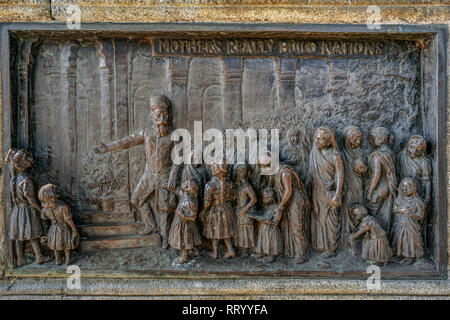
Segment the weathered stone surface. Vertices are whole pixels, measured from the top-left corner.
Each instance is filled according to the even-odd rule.
[[[450,208],[450,178],[449,174],[450,170],[450,122],[449,118],[450,96],[450,84],[448,80],[450,77],[450,62],[447,58],[447,108],[446,113],[447,131],[446,140],[447,150],[446,154],[447,158],[447,178],[448,182],[447,193],[447,213],[448,225],[447,232],[448,244],[447,248],[448,254],[448,266],[447,270],[450,270],[450,216],[448,212],[448,208]],[[450,53],[450,45],[447,43],[447,57]],[[450,273],[448,273],[448,277],[450,280]]]
[[[109,227],[106,232],[115,232],[115,236],[104,236],[106,231],[97,238],[91,238],[87,240],[82,240],[80,250],[87,251],[85,252],[93,251],[109,249],[126,248],[149,247],[155,247],[160,246],[161,241],[160,236],[156,234],[144,236],[134,235],[129,235],[130,231],[126,230],[123,232],[118,231],[114,228]],[[91,236],[95,233],[97,237],[101,231],[95,230],[86,235]],[[124,232],[126,234],[124,237]]]
[[[205,1],[201,0],[185,1],[170,0],[162,1],[153,0],[136,2],[111,0],[113,1],[102,1],[100,5],[95,1],[82,1],[78,2],[81,12],[81,20],[85,22],[113,21],[128,22],[194,22],[253,22],[304,23],[366,23],[371,14],[366,12],[369,5],[376,5],[380,6],[381,21],[385,23],[413,23],[425,21],[432,22],[446,22],[449,14],[449,8],[444,1],[400,1],[396,2],[388,1],[359,1],[349,6],[347,1],[317,1],[313,4],[306,0],[294,1],[251,1],[237,2],[232,0],[218,1]],[[65,21],[68,16],[66,9],[74,1],[56,0],[52,2],[52,16],[58,21]]]
[[[80,8],[82,22],[210,22],[256,22],[289,23],[366,23],[372,14],[367,12],[368,6],[375,5],[380,7],[381,23],[447,23],[450,9],[446,1],[409,0],[393,1],[374,0],[356,1],[350,6],[347,1],[341,0],[334,1],[330,0],[312,2],[304,0],[276,1],[247,1],[225,0],[221,1],[203,0],[167,0],[159,1],[155,0],[133,1],[122,0],[84,1],[62,0],[9,0],[0,4],[0,21],[4,22],[15,21],[50,21],[54,20],[63,22],[73,18],[75,11],[69,6],[76,5]]]
[[[347,280],[271,279],[205,279],[201,280],[185,279],[133,279],[124,281],[120,279],[113,279],[109,280],[101,279],[81,278],[81,290],[68,290],[65,278],[57,279],[53,278],[43,279],[27,278],[29,279],[12,279],[0,281],[0,297],[5,298],[16,298],[38,294],[59,299],[70,298],[93,297],[101,300],[106,296],[112,297],[111,292],[120,292],[121,297],[132,298],[137,297],[158,299],[164,296],[172,296],[177,298],[188,299],[196,298],[207,299],[232,297],[233,298],[264,298],[293,299],[306,298],[327,299],[340,297],[361,299],[372,298],[396,299],[403,298],[447,298],[450,293],[450,282],[445,280],[437,281],[383,281],[380,290],[368,290],[366,281],[356,280]]]
[[[50,6],[50,0],[8,0],[0,2],[0,22],[22,22],[39,21],[46,22],[51,21]]]

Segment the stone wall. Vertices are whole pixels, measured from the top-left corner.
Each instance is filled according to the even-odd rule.
[[[388,24],[399,23],[448,23],[450,10],[447,0],[355,0],[349,1],[339,0],[228,0],[102,0],[8,0],[0,2],[0,21],[44,22],[59,21],[64,21],[68,15],[67,6],[77,4],[81,9],[83,22],[239,22],[301,23],[366,23],[368,18],[367,7],[371,5],[376,5],[380,7],[382,23]]]
[[[446,0],[312,0],[151,0],[80,0],[5,0],[0,3],[0,22],[64,22],[71,18],[72,13],[68,9],[70,5],[77,4],[81,11],[81,23],[96,22],[132,22],[136,23],[167,22],[188,22],[297,23],[332,24],[336,23],[357,24],[366,24],[370,19],[371,13],[367,12],[369,6],[379,6],[382,24],[433,24],[450,25],[450,3]],[[298,282],[299,288],[291,292],[272,290],[265,291],[264,296],[271,294],[275,297],[284,297],[288,295],[295,297],[332,297],[342,293],[348,297],[360,297],[366,294],[361,287],[365,281],[327,281],[319,283],[312,280]],[[378,296],[402,297],[412,295],[435,297],[450,296],[450,276],[448,281],[433,281],[430,285],[436,290],[430,289],[426,281],[400,281],[388,285]],[[14,286],[5,280],[1,284],[0,295],[6,294],[6,290],[13,297],[36,293],[36,285],[30,280],[24,279],[16,281]],[[44,282],[40,288],[57,298],[70,294],[61,289],[55,289]],[[447,150],[448,172],[450,169],[450,123],[447,119]],[[92,295],[100,297],[108,293],[97,290],[94,284],[91,291],[85,291],[78,293],[87,296]],[[142,288],[138,290],[130,290],[126,295],[133,296],[143,294]],[[212,297],[218,294],[233,295],[233,289],[229,291],[217,293],[210,291]],[[447,102],[450,96],[450,81],[447,80]],[[260,290],[246,293],[260,295]],[[449,75],[450,66],[447,58],[447,75]],[[450,56],[450,46],[447,44],[447,56]],[[447,226],[450,234],[450,218]],[[197,284],[193,283],[192,288],[198,288]],[[184,295],[176,290],[175,295]],[[448,180],[448,189],[450,192],[450,180]],[[314,289],[303,290],[302,287]],[[450,196],[447,201],[450,207]],[[450,249],[450,236],[448,241]]]

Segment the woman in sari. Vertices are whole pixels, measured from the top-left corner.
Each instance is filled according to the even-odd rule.
[[[284,256],[288,258],[294,258],[296,263],[303,263],[307,261],[307,249],[306,220],[309,207],[309,203],[306,192],[298,174],[292,167],[281,162],[274,179],[276,192],[280,201],[275,213],[281,216],[281,229],[284,247]],[[272,159],[268,157],[263,156],[259,163],[260,168],[266,167],[267,168],[272,166]]]
[[[323,251],[322,257],[327,258],[336,256],[340,236],[341,224],[340,207],[342,203],[342,198],[344,182],[344,168],[342,159],[336,143],[334,131],[329,126],[320,127],[315,130],[313,147],[310,155],[309,172],[308,176],[312,190],[313,213],[311,217],[311,239],[313,248]]]
[[[285,164],[281,163],[278,171],[275,177],[275,185],[278,196],[280,200],[280,207],[283,212],[281,223],[281,229],[284,242],[284,256],[288,258],[294,258],[296,263],[304,263],[307,259],[307,250],[306,221],[309,205],[307,194],[297,172],[291,167]]]
[[[371,215],[374,216],[389,236],[390,234],[392,209],[395,197],[396,187],[397,183],[396,179],[394,154],[389,145],[392,144],[393,136],[385,127],[375,127],[370,134],[370,141],[375,150],[369,157],[369,178],[367,188],[366,197],[368,202],[367,207]]]
[[[417,179],[419,183],[418,193],[424,200],[426,204],[429,204],[431,200],[432,178],[432,167],[431,160],[426,156],[427,142],[420,134],[411,136],[405,149],[400,154],[400,171],[401,177],[411,177]]]
[[[344,145],[342,155],[344,164],[345,180],[345,190],[342,211],[342,238],[345,247],[350,248],[350,244],[348,242],[348,237],[354,230],[356,226],[356,218],[353,214],[351,208],[355,205],[364,205],[364,198],[363,177],[368,169],[364,157],[363,151],[361,147],[361,143],[363,137],[361,129],[355,126],[349,126],[344,129],[343,135]]]

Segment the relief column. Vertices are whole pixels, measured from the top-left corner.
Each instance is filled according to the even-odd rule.
[[[29,80],[30,76],[31,54],[33,44],[36,42],[36,38],[21,40],[20,46],[20,52],[18,66],[18,88],[19,86],[18,95],[18,110],[19,108],[18,117],[18,142],[20,147],[27,149],[30,147],[30,134],[29,130],[30,110],[30,85]]]
[[[189,58],[183,57],[172,57],[169,61],[169,74],[172,110],[173,120],[173,128],[187,128],[188,124],[186,123],[187,115],[187,88],[188,74]],[[193,126],[193,123],[189,125],[189,126]]]
[[[128,90],[129,82],[127,53],[128,49],[128,44],[126,39],[116,39],[114,47],[114,90],[115,94],[114,115],[114,139],[119,139],[128,135],[129,129],[128,112]],[[114,207],[115,211],[122,212],[130,212],[129,198],[130,200],[129,173],[128,167],[129,165],[129,152],[118,153],[120,165],[124,167],[127,176],[125,180],[127,183],[121,189],[117,191]]]
[[[61,73],[60,84],[61,88],[60,92],[61,96],[61,126],[68,129],[68,135],[61,135],[62,142],[60,145],[61,151],[60,164],[61,162],[60,180],[61,185],[59,187],[63,193],[67,193],[72,199],[76,189],[76,185],[75,176],[69,173],[73,170],[76,172],[77,161],[76,152],[76,116],[75,112],[76,106],[76,65],[78,46],[73,42],[62,44],[60,56],[60,63]]]
[[[225,123],[231,123],[242,120],[242,85],[243,63],[243,58],[231,57],[233,58],[224,58],[225,76],[224,78],[225,82],[224,90],[225,106],[224,119]]]
[[[297,65],[298,58],[279,58],[277,61],[277,72],[278,80],[277,78],[278,90],[278,106],[286,108],[294,108],[296,104],[295,103],[295,76]]]

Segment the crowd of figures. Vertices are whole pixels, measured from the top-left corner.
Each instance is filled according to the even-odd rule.
[[[360,128],[351,125],[343,130],[343,151],[339,149],[334,130],[326,126],[317,128],[314,133],[313,142],[309,155],[305,155],[299,145],[300,138],[297,130],[290,130],[280,152],[281,163],[275,175],[260,174],[265,169],[272,166],[272,157],[260,157],[256,165],[215,163],[211,165],[199,165],[193,164],[175,165],[170,161],[173,142],[170,138],[170,103],[165,96],[151,97],[150,107],[152,126],[116,141],[95,145],[94,152],[101,153],[119,151],[143,144],[146,155],[146,168],[131,197],[131,204],[136,207],[145,226],[140,234],[160,233],[163,248],[171,247],[181,251],[177,262],[184,263],[199,253],[198,247],[208,239],[210,244],[209,256],[215,259],[219,258],[219,246],[222,241],[226,250],[222,257],[229,258],[254,255],[272,263],[280,256],[302,263],[307,261],[309,248],[320,251],[323,259],[335,257],[339,250],[350,250],[355,254],[359,253],[358,239],[361,239],[362,258],[371,263],[386,264],[393,257],[402,264],[409,264],[424,256],[424,229],[431,200],[432,178],[432,164],[426,153],[427,142],[422,136],[412,135],[397,160],[391,148],[395,137],[385,127],[375,127],[370,131],[368,139],[374,151],[366,155],[362,147],[363,134]],[[32,156],[27,151],[11,149],[6,159],[11,169],[11,192],[13,207],[11,215],[9,236],[15,243],[18,267],[24,264],[23,241],[30,241],[38,263],[44,263],[47,259],[41,253],[38,240],[44,234],[39,219],[48,219],[52,222],[48,232],[47,246],[54,251],[57,264],[61,264],[61,252],[65,251],[66,263],[70,263],[70,251],[77,246],[78,232],[72,220],[69,206],[56,198],[55,186],[48,184],[41,187],[38,193],[39,202],[36,197],[34,184],[30,174],[33,164]]]
[[[336,256],[339,248],[351,250],[356,255],[360,247],[355,242],[361,238],[362,258],[371,263],[386,264],[395,255],[395,260],[403,264],[409,264],[424,256],[426,210],[430,206],[432,169],[431,162],[426,153],[426,141],[422,136],[412,135],[397,160],[392,150],[394,136],[384,127],[373,128],[368,135],[374,151],[366,156],[362,148],[363,135],[360,128],[353,126],[345,128],[343,135],[343,151],[339,150],[334,131],[328,126],[316,128],[307,166],[301,163],[301,150],[294,145],[300,140],[294,129],[288,133],[289,145],[283,145],[281,152],[281,164],[276,174],[271,176],[259,175],[260,169],[271,166],[271,158],[260,159],[258,165],[231,165],[215,163],[211,167],[187,165],[183,168],[181,189],[178,193],[179,201],[175,211],[175,217],[167,235],[162,231],[163,247],[166,239],[171,247],[182,251],[181,262],[188,261],[189,251],[197,252],[196,248],[205,239],[210,239],[212,244],[211,257],[218,258],[219,241],[223,240],[226,248],[225,258],[236,257],[236,248],[240,255],[266,256],[266,262],[275,261],[278,256],[294,259],[298,264],[308,260],[308,248],[322,251],[322,259]],[[165,186],[169,190],[177,194],[176,189]],[[301,174],[306,166],[308,172]]]

